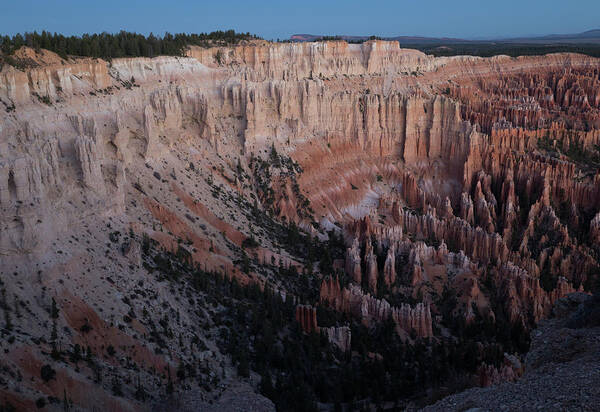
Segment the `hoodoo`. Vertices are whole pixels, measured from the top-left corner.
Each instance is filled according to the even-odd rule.
[[[0,305],[3,315],[0,370],[0,409],[9,404],[21,410],[64,402],[66,410],[160,410],[166,395],[182,410],[203,410],[213,403],[227,410],[238,395],[264,409],[290,410],[285,395],[331,410],[338,405],[408,405],[409,400],[434,401],[433,388],[497,384],[518,379],[532,328],[551,315],[554,304],[573,292],[588,294],[597,289],[600,258],[600,60],[586,55],[564,53],[522,57],[436,57],[403,47],[396,41],[274,43],[254,40],[227,46],[186,46],[184,56],[137,57],[112,59],[60,56],[49,51],[20,48],[0,70]]]

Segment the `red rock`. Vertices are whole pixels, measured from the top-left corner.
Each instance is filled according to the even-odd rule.
[[[477,372],[480,387],[487,387],[500,384],[506,382],[512,382],[518,379],[523,374],[524,369],[520,360],[516,356],[507,354],[505,353],[502,365],[498,368],[485,364],[480,365]]]
[[[305,333],[318,332],[319,330],[317,325],[316,308],[309,305],[297,305],[296,308],[296,320],[300,325],[302,329]]]

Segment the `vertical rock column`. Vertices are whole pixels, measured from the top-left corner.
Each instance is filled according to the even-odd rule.
[[[93,139],[85,136],[79,136],[75,142],[75,146],[82,170],[83,178],[83,182],[85,186],[95,191],[99,194],[104,194],[105,190],[104,180],[102,175],[101,164],[101,156],[99,147]]]

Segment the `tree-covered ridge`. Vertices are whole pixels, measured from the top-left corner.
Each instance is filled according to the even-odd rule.
[[[122,31],[118,33],[84,34],[80,36],[65,36],[61,34],[46,32],[47,31],[19,34],[12,36],[0,36],[0,49],[3,54],[10,55],[24,45],[36,49],[46,49],[52,51],[65,58],[69,55],[109,59],[121,57],[152,57],[160,55],[170,55],[179,56],[183,54],[187,46],[192,45],[207,47],[214,45],[227,45],[236,44],[240,41],[258,39],[255,35],[248,33],[237,33],[233,30],[209,32],[208,33],[190,34],[183,33],[173,34],[167,32],[162,37],[151,34],[147,36],[137,33]]]
[[[593,57],[600,57],[600,45],[596,44],[537,44],[490,42],[481,42],[453,44],[436,43],[432,44],[401,44],[401,47],[416,49],[436,57],[467,55],[483,57],[490,57],[500,55],[507,55],[513,57],[543,55],[553,53],[577,53],[587,55]]]

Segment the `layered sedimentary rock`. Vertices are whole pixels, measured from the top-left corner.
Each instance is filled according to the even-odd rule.
[[[598,213],[590,223],[590,237],[592,241],[596,243],[600,243],[600,213]]]
[[[46,96],[53,101],[64,95],[68,96],[80,92],[86,92],[92,89],[104,89],[113,85],[113,82],[109,75],[109,68],[107,62],[97,59],[78,59],[65,62],[55,56],[49,64],[45,64],[41,67],[23,71],[10,67],[4,69],[0,74],[0,97],[4,101],[10,101],[16,104],[23,104],[29,102],[34,96]],[[47,54],[54,54],[47,52],[43,52]]]
[[[499,283],[502,287],[501,292],[503,296],[505,308],[511,321],[515,322],[526,319],[525,307],[532,315],[534,320],[537,321],[549,315],[555,301],[567,295],[576,291],[570,283],[563,277],[559,278],[555,289],[548,293],[540,286],[539,279],[531,275],[526,271],[514,266],[509,263],[499,271]],[[584,290],[581,286],[579,291]]]
[[[396,272],[395,254],[396,255],[394,246],[389,248],[384,265],[383,274],[385,282],[388,287],[394,285],[397,277]]]
[[[549,314],[552,302],[575,290],[590,292],[597,278],[600,235],[600,89],[597,58],[568,54],[512,58],[506,56],[437,58],[399,47],[397,42],[371,41],[358,45],[335,42],[288,44],[261,43],[225,48],[190,48],[186,57],[118,59],[62,59],[48,52],[20,51],[32,65],[23,70],[3,65],[0,79],[0,272],[24,275],[6,283],[9,295],[28,302],[48,302],[49,294],[72,293],[81,307],[111,345],[133,348],[145,357],[137,368],[194,363],[198,337],[188,332],[190,327],[207,321],[196,313],[198,304],[177,298],[148,276],[133,240],[140,237],[188,260],[199,268],[278,289],[291,297],[303,283],[279,278],[282,271],[293,276],[315,276],[307,284],[320,284],[319,300],[305,290],[294,314],[304,332],[319,331],[344,352],[351,349],[350,329],[346,324],[320,328],[316,314],[317,304],[347,314],[346,320],[374,327],[391,321],[405,343],[459,333],[454,328],[509,327],[524,331]],[[140,281],[161,290],[147,299],[174,306],[171,313],[180,342],[171,342],[171,351],[154,356],[140,349],[155,343],[152,327],[164,314],[145,306],[156,322],[136,323],[128,311],[142,311],[125,303],[141,290]],[[329,273],[321,273],[328,260],[316,264],[284,241],[261,214],[291,230],[290,221],[317,239],[326,239],[329,230],[344,239]],[[509,376],[505,366],[487,364],[480,369],[487,383]],[[63,397],[56,387],[31,387],[24,397],[32,404],[40,396]],[[88,344],[75,322],[65,343]],[[42,335],[35,321],[18,325],[31,336]],[[148,390],[159,393],[161,378],[147,374]],[[34,313],[47,317],[47,303],[35,304]],[[38,292],[30,297],[20,283],[26,281]],[[122,381],[128,370],[111,365]],[[30,360],[51,350],[35,348]],[[112,328],[126,314],[131,323]],[[116,312],[106,310],[106,301],[115,302]],[[120,253],[110,259],[112,243]],[[107,397],[99,408],[114,405]],[[59,317],[61,331],[69,322]],[[11,352],[11,360],[23,357]]]
[[[337,278],[330,278],[323,281],[320,291],[320,301],[338,310],[351,314],[368,326],[377,322],[383,322],[389,319],[393,320],[399,329],[408,334],[413,332],[419,337],[433,337],[431,312],[429,306],[419,302],[414,308],[407,304],[403,304],[399,307],[393,307],[384,299],[377,299],[369,294],[365,294],[358,285],[352,285],[348,288],[341,289]]]
[[[330,342],[338,347],[341,351],[346,352],[350,351],[351,347],[351,329],[347,326],[343,326],[339,327],[329,327],[321,329],[325,334]]]
[[[425,408],[424,411],[459,411],[471,408],[487,408],[491,405],[504,405],[509,409],[535,410],[556,408],[558,410],[569,409],[576,405],[582,405],[582,397],[593,403],[599,403],[598,394],[593,390],[585,389],[583,395],[579,388],[589,388],[590,379],[598,379],[597,371],[599,367],[598,346],[599,329],[587,323],[588,319],[581,318],[587,295],[576,293],[558,301],[555,305],[552,318],[541,322],[532,334],[531,348],[521,363],[506,353],[498,367],[481,367],[478,383],[482,385],[493,384],[487,388],[475,388],[453,395]],[[514,382],[510,381],[522,373],[521,377]],[[502,382],[502,377],[509,378],[509,382]]]
[[[316,308],[309,305],[298,305],[296,308],[296,312],[295,317],[303,332],[308,334],[316,332],[317,333],[323,333],[327,338],[329,342],[339,348],[341,351],[346,352],[351,349],[351,331],[348,326],[318,327],[317,312]]]
[[[522,363],[516,356],[507,354],[505,353],[502,365],[498,368],[490,365],[482,365],[479,367],[477,372],[479,381],[479,386],[483,387],[487,387],[507,382],[512,382],[518,379],[523,374],[524,370]]]
[[[374,41],[361,44],[348,44],[344,42],[296,43],[284,44],[275,44],[267,43],[233,48],[207,49],[192,47],[188,52],[188,56],[194,57],[203,64],[210,67],[227,66],[240,67],[249,80],[258,81],[267,79],[284,80],[297,80],[303,78],[339,76],[341,74],[352,76],[368,75],[397,74],[419,70],[427,71],[432,70],[444,64],[444,60],[437,60],[416,51],[401,49],[397,42]]]
[[[104,187],[104,183],[101,170],[101,160],[98,155],[99,150],[95,141],[91,138],[84,136],[79,136],[75,142],[75,147],[77,151],[77,156],[80,162],[82,171],[82,179],[85,186],[102,194]]]
[[[302,329],[305,333],[309,333],[318,331],[316,309],[309,305],[298,305],[296,308],[296,320],[300,325]]]

